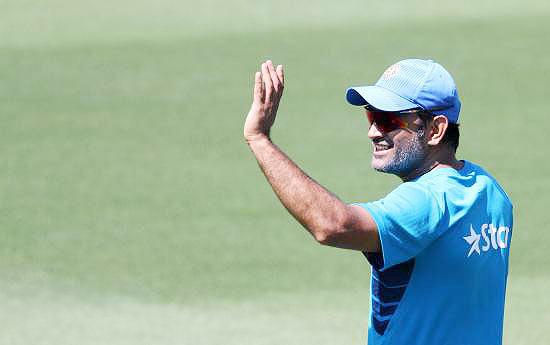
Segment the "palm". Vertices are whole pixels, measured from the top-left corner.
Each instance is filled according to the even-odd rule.
[[[261,65],[261,72],[256,72],[255,76],[254,95],[253,102],[245,122],[244,129],[244,136],[247,141],[262,137],[269,137],[270,130],[275,120],[278,107],[283,92],[284,84],[284,74],[282,65],[278,65],[275,69],[270,59]]]

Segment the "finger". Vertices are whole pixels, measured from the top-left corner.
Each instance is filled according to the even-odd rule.
[[[268,69],[269,70],[271,79],[272,81],[273,87],[276,92],[278,92],[280,87],[280,82],[276,72],[273,64],[271,60],[266,61]]]
[[[255,75],[254,92],[253,94],[254,98],[254,102],[261,102],[262,98],[263,90],[263,85],[260,72],[256,72]]]
[[[264,86],[266,100],[271,98],[272,91],[273,87],[271,78],[270,73],[268,69],[267,63],[263,63],[261,66],[262,74],[262,78]]]
[[[276,73],[279,80],[282,86],[284,87],[284,70],[282,65],[278,65],[276,69]]]

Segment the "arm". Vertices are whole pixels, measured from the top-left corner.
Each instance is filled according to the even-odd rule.
[[[269,133],[275,119],[278,105],[283,92],[284,80],[283,68],[279,65],[275,70],[271,61],[267,61],[255,75],[254,100],[246,120],[244,130],[245,139],[256,158],[259,165],[278,198],[288,211],[322,244],[343,248],[374,252],[380,251],[380,244],[376,224],[368,212],[359,206],[347,205],[307,175],[274,144],[270,140]]]

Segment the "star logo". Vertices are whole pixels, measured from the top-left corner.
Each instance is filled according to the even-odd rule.
[[[388,68],[385,71],[382,76],[383,79],[386,80],[390,79],[397,75],[400,72],[401,68],[399,64],[396,64],[392,65]]]
[[[475,232],[471,224],[470,226],[470,235],[468,236],[463,237],[463,238],[471,247],[468,253],[468,258],[475,251],[479,256],[480,252],[480,248],[479,243],[481,236],[481,235]]]

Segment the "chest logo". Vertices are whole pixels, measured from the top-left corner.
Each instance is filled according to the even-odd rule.
[[[463,239],[471,246],[467,255],[468,258],[475,252],[480,256],[482,252],[486,252],[490,250],[504,249],[508,247],[510,235],[510,228],[506,226],[497,227],[492,224],[483,224],[480,229],[479,233],[475,231],[472,225],[470,225],[470,232],[468,236],[464,236]],[[480,243],[482,239],[484,241]]]

